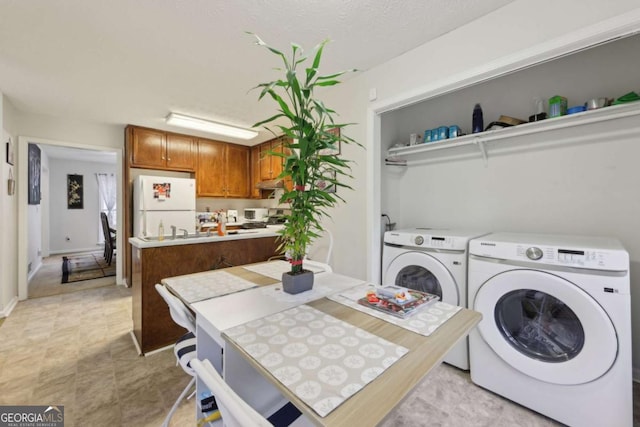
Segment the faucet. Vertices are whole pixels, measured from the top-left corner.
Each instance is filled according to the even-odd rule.
[[[172,225],[171,224],[172,240],[175,240],[176,238],[176,226]]]
[[[184,239],[188,238],[188,230],[181,228],[178,230],[182,231],[182,236]]]

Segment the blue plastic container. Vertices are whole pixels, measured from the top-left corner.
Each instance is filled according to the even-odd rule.
[[[578,105],[580,106],[575,106],[567,109],[567,114],[573,114],[581,112],[586,111],[586,107],[583,105]]]
[[[461,135],[461,131],[460,127],[456,125],[453,125],[449,127],[449,135],[448,133],[449,138],[455,138]]]
[[[431,142],[431,130],[426,130],[424,131],[424,135],[423,142],[426,143]]]
[[[431,130],[431,142],[437,141],[441,138],[439,138],[439,133],[438,128],[436,128]]]
[[[438,130],[439,140],[441,140],[448,139],[448,132],[449,130],[447,126],[441,126],[436,130]]]

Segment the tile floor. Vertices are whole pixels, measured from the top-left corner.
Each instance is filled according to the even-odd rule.
[[[49,257],[43,258],[42,265],[29,283],[28,292],[28,298],[36,298],[74,292],[116,284],[116,277],[107,277],[71,283],[61,284],[62,274],[62,257],[65,255],[77,255],[78,253],[55,255]]]
[[[0,327],[0,405],[34,404],[45,405],[65,405],[65,427],[104,426],[160,426],[170,407],[191,378],[176,365],[172,351],[164,351],[145,357],[138,357],[129,334],[131,327],[131,290],[120,286],[110,286],[20,302]],[[428,376],[383,425],[388,426],[553,426],[557,423],[473,385],[467,373],[443,364]],[[193,400],[182,404],[172,420],[171,426],[196,426]]]

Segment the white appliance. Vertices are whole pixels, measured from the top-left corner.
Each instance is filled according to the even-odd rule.
[[[467,251],[469,239],[487,234],[488,232],[419,228],[385,231],[383,249],[382,278],[384,286],[395,285],[439,295],[443,302],[467,308]],[[465,370],[469,369],[468,341],[465,337],[445,357],[444,362]]]
[[[187,178],[179,178],[156,176],[139,176],[134,180],[133,197],[133,211],[134,236],[145,238],[157,237],[159,233],[159,225],[162,220],[165,236],[170,236],[172,232],[171,226],[176,227],[177,234],[182,235],[184,229],[190,234],[195,233],[196,214],[195,209],[196,205],[195,180]]]
[[[470,335],[471,380],[476,384],[563,423],[573,426],[629,426],[633,425],[632,402],[631,332],[629,256],[617,240],[604,238],[497,233],[470,241],[469,280],[469,297],[472,308],[484,316]]]

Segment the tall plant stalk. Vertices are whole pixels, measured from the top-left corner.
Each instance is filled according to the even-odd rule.
[[[267,49],[282,60],[283,68],[276,69],[284,74],[282,78],[257,85],[260,90],[259,101],[268,96],[277,104],[277,114],[255,124],[254,127],[263,126],[275,135],[283,135],[283,150],[269,151],[270,155],[284,157],[283,170],[278,178],[293,183],[281,196],[280,203],[290,203],[291,211],[283,228],[280,232],[280,249],[289,255],[292,266],[291,274],[302,273],[304,259],[308,247],[323,229],[320,221],[324,216],[329,217],[328,209],[336,205],[338,200],[345,201],[334,192],[326,192],[327,188],[351,188],[340,180],[345,177],[350,177],[350,162],[333,153],[338,152],[340,144],[358,143],[344,134],[343,129],[350,124],[335,122],[336,113],[315,96],[315,89],[334,86],[340,83],[338,77],[356,70],[348,70],[329,75],[320,75],[319,69],[323,51],[328,39],[315,47],[312,63],[303,69],[308,59],[300,45],[292,43],[289,57],[264,42],[255,33],[256,44]],[[272,124],[278,132],[268,128],[266,124]]]

